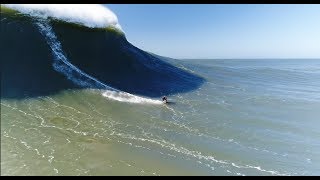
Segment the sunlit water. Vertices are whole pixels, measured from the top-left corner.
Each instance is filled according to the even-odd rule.
[[[143,102],[139,103],[124,102],[105,97],[106,92],[92,89],[78,90],[67,90],[55,95],[21,100],[1,98],[1,175],[320,175],[320,60],[175,60],[175,65],[204,77],[207,81],[197,90],[182,94],[168,95],[169,105]]]

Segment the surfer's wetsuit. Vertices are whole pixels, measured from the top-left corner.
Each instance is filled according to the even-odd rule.
[[[163,102],[167,103],[167,97],[164,96],[162,99]]]

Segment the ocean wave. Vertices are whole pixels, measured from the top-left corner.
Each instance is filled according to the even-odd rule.
[[[129,93],[123,92],[111,87],[104,84],[98,80],[83,72],[79,69],[70,63],[62,50],[61,44],[58,40],[50,25],[46,22],[37,22],[37,24],[41,33],[46,39],[48,44],[51,48],[54,58],[54,62],[53,67],[59,72],[65,75],[68,79],[81,86],[93,88],[101,88],[105,89],[102,95],[108,98],[119,101],[123,102],[136,103],[145,103],[158,104],[162,104],[162,102],[158,100],[154,100],[133,95]]]
[[[44,96],[55,94],[68,89],[84,89],[86,88],[113,91],[117,92],[111,94],[111,99],[124,101],[123,97],[130,97],[129,102],[145,102],[160,103],[152,100],[145,100],[142,98],[159,98],[164,95],[169,96],[176,93],[187,92],[196,88],[203,84],[204,78],[176,66],[142,50],[129,43],[124,35],[107,27],[105,30],[95,29],[79,28],[76,26],[70,26],[62,21],[51,18],[35,18],[14,12],[9,11],[6,4],[6,10],[1,12],[1,31],[3,35],[0,51],[2,55],[2,62],[1,71],[5,75],[2,79],[1,93],[2,97],[9,98],[20,98]],[[43,17],[48,17],[48,12],[53,13],[54,11],[35,10],[36,13],[44,13]],[[25,7],[22,5],[12,5],[12,7]],[[29,8],[31,14],[35,12]],[[130,95],[124,94],[122,92],[130,93]]]

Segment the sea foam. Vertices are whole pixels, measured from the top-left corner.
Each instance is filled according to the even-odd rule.
[[[147,104],[163,104],[162,101],[158,100],[151,99],[147,98],[140,97],[135,95],[124,92],[115,91],[105,90],[102,94],[103,96],[108,98],[114,100],[122,102],[136,103]]]
[[[122,28],[118,22],[117,16],[110,10],[106,7],[102,5],[88,4],[76,4],[78,5],[72,4],[1,4],[6,7],[21,12],[19,13],[27,14],[31,16],[43,18],[47,18],[49,17],[68,22],[72,23],[76,23],[82,25],[92,28],[103,28],[111,26],[115,27],[123,32]]]

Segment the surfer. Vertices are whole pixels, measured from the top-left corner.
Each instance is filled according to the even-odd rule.
[[[167,98],[168,97],[164,96],[162,98],[163,103],[167,103]]]

